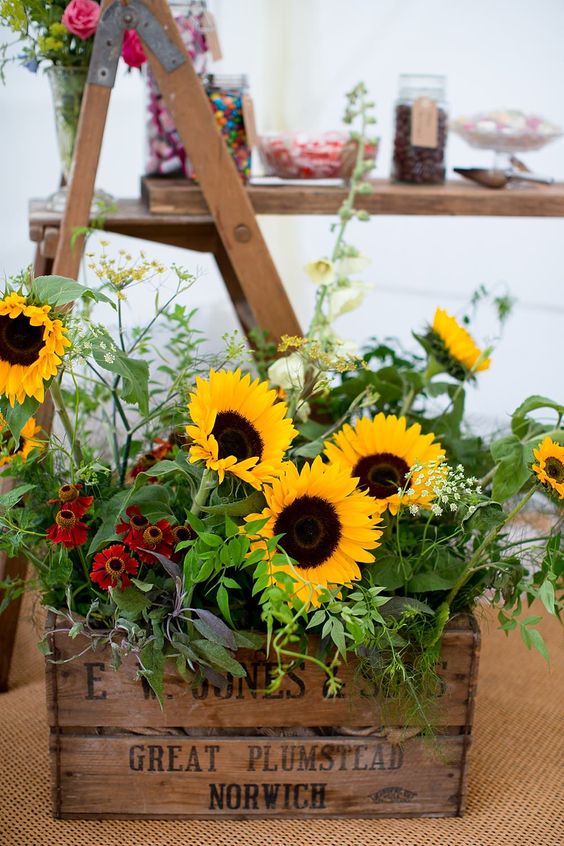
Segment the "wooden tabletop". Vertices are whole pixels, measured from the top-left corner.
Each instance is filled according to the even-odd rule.
[[[386,180],[373,180],[373,193],[357,196],[355,206],[375,215],[456,215],[479,216],[564,216],[564,182],[549,186],[528,184],[523,187],[514,187],[497,190],[488,189],[458,178],[443,185],[417,185],[393,184]],[[311,183],[303,183],[280,184],[251,184],[247,190],[256,213],[268,215],[302,215],[335,214],[347,194],[347,188],[343,185],[322,186]],[[142,180],[142,194],[150,211],[155,214],[172,214],[201,215],[208,211],[200,189],[185,179],[150,178],[145,176]]]
[[[394,215],[548,217],[564,217],[564,182],[548,186],[531,185],[526,187],[492,190],[458,180],[438,186],[397,185],[384,180],[375,180],[373,193],[357,196],[357,206],[374,215]],[[105,229],[143,237],[143,230],[175,228],[188,224],[205,226],[212,222],[200,188],[184,179],[144,178],[142,182],[143,198],[116,200],[116,210],[108,213],[105,219]],[[268,215],[334,215],[346,195],[345,186],[321,186],[306,184],[250,185],[247,190],[256,213]],[[47,210],[45,200],[32,200],[30,206],[30,236],[33,241],[41,240],[45,227],[59,227],[61,215]]]

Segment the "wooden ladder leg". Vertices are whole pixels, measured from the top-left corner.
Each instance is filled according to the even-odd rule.
[[[208,206],[244,297],[248,304],[255,324],[270,332],[276,341],[282,334],[301,335],[300,327],[259,227],[251,204],[218,126],[203,87],[190,61],[184,63],[169,73],[164,70],[148,46],[144,44],[151,67],[184,146],[194,166]],[[150,3],[146,3],[176,46],[186,53],[180,34],[166,0],[154,0]]]
[[[0,617],[0,693],[7,691],[10,670],[19,619],[22,595],[11,601]],[[27,560],[22,555],[15,558],[7,558],[5,554],[1,556],[3,560],[2,575],[3,580],[12,580],[25,579],[27,571]],[[0,602],[5,592],[0,590]]]
[[[87,85],[83,99],[67,200],[61,226],[56,255],[53,265],[52,273],[77,278],[83,249],[84,237],[80,236],[72,241],[75,228],[88,226],[97,168],[111,92],[111,88]],[[6,691],[21,604],[21,597],[12,602],[0,618],[0,691]],[[4,578],[25,578],[27,567],[26,559],[19,557],[4,560]],[[53,408],[48,394],[37,415],[38,422],[47,433],[51,432]],[[44,274],[49,268],[49,264],[41,254],[41,244],[39,244],[35,259],[34,268],[35,273]],[[15,480],[7,479],[5,489]]]
[[[22,595],[12,601],[0,616],[0,694],[8,689],[9,676],[21,607]],[[4,580],[9,578],[13,580],[26,579],[27,569],[27,561],[24,556],[17,556],[9,559],[4,553],[0,558],[0,569]],[[50,432],[53,418],[53,407],[49,394],[36,415],[37,421],[44,431]],[[13,482],[13,479],[6,479],[5,482]],[[0,602],[4,593],[0,592]]]

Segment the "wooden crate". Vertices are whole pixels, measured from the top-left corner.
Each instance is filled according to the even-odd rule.
[[[380,726],[382,712],[372,690],[362,688],[351,665],[342,675],[347,683],[340,698],[325,698],[323,672],[308,664],[289,673],[281,689],[269,697],[264,693],[274,666],[262,652],[238,652],[249,673],[246,679],[234,679],[221,691],[206,683],[194,690],[172,673],[166,677],[163,710],[146,685],[135,679],[135,659],[130,655],[117,673],[111,669],[109,650],[86,653],[66,663],[47,662],[47,693],[50,726],[54,816],[61,818],[181,818],[457,816],[463,813],[479,647],[479,632],[474,618],[460,614],[445,631],[439,668],[444,688],[434,717],[438,734],[432,739],[417,736],[417,729],[382,728],[367,736],[348,736],[342,727]],[[49,634],[54,659],[59,662],[78,654],[88,645],[81,637],[71,641],[63,631]],[[282,736],[280,728],[294,727],[295,736]],[[310,727],[325,727],[325,734],[314,733]],[[49,629],[56,629],[56,618],[50,617]]]

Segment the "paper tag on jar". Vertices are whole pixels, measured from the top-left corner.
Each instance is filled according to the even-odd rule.
[[[416,99],[412,105],[411,124],[411,136],[410,141],[412,146],[428,148],[436,148],[438,145],[438,110],[437,103],[429,97],[422,96]]]
[[[218,34],[215,17],[210,11],[206,10],[202,16],[202,25],[206,40],[207,47],[213,61],[219,61],[223,56]]]
[[[242,106],[243,118],[248,146],[251,148],[255,146],[257,141],[257,133],[253,100],[251,96],[247,94],[244,94],[242,100]]]

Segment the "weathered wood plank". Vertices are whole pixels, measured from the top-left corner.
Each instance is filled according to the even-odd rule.
[[[564,184],[560,183],[549,186],[529,185],[508,190],[491,190],[459,180],[454,180],[443,185],[424,186],[395,184],[382,179],[372,181],[373,193],[357,197],[356,205],[374,215],[452,215],[475,216],[538,216],[543,217],[564,216]],[[279,185],[250,185],[247,194],[256,214],[294,215],[335,214],[348,193],[345,186]],[[150,213],[167,215],[201,215],[209,211],[201,189],[187,180],[144,177],[142,181],[142,194]]]
[[[57,722],[50,722],[61,726],[107,726],[124,727],[157,726],[214,727],[377,725],[390,722],[394,716],[382,708],[368,682],[360,677],[353,662],[342,668],[340,675],[346,682],[341,698],[324,696],[324,673],[312,664],[291,670],[279,691],[269,697],[265,692],[275,666],[263,653],[240,650],[238,657],[247,669],[248,678],[230,679],[226,688],[219,690],[205,682],[197,688],[191,688],[172,671],[165,676],[164,706],[162,710],[147,686],[136,680],[136,664],[134,655],[127,656],[118,673],[111,669],[109,651],[89,652],[73,660],[88,644],[84,638],[69,639],[65,632],[55,632],[51,638],[54,659],[66,663],[49,664],[48,685],[56,690]],[[444,691],[431,718],[438,726],[466,726],[468,719],[469,686],[478,636],[472,628],[452,628],[446,632],[438,669]]]
[[[399,746],[378,738],[356,739],[337,737],[298,738],[228,737],[181,738],[166,736],[124,737],[60,736],[61,804],[55,813],[62,818],[105,818],[109,817],[162,818],[336,817],[451,816],[459,814],[460,802],[459,783],[463,749],[462,737],[441,737],[434,740],[412,738]]]

